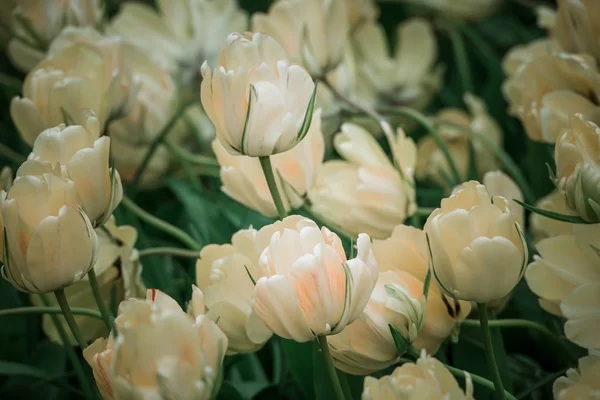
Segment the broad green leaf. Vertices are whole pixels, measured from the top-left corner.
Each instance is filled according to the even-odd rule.
[[[315,393],[313,383],[313,342],[299,343],[286,339],[278,338],[282,345],[291,374],[304,394],[306,399],[315,399]]]

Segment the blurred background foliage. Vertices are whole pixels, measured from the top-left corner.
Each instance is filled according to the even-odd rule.
[[[553,189],[545,163],[552,165],[553,146],[529,141],[518,120],[509,116],[501,89],[504,78],[500,61],[509,48],[544,35],[536,24],[535,5],[556,6],[550,1],[507,1],[493,16],[471,23],[454,21],[436,15],[422,8],[388,1],[380,2],[380,20],[392,41],[396,24],[407,18],[418,14],[434,21],[439,45],[439,58],[445,67],[444,84],[427,111],[431,113],[445,107],[464,108],[463,87],[456,64],[455,50],[447,33],[447,24],[455,24],[464,42],[474,93],[485,101],[490,113],[500,124],[504,132],[504,147],[522,170],[537,199]],[[63,347],[44,338],[39,315],[4,317],[0,318],[0,399],[76,399],[82,396]],[[228,400],[281,398],[288,399],[332,399],[321,357],[313,357],[313,343],[298,344],[275,337],[257,354],[229,356],[225,358],[225,377],[219,398]],[[176,225],[192,235],[202,245],[228,242],[235,231],[251,226],[259,228],[272,221],[235,202],[221,192],[219,178],[201,177],[201,188],[172,175],[164,179],[164,187],[139,194],[133,199],[145,210]],[[560,351],[544,336],[526,329],[493,331],[497,349],[505,349],[497,355],[506,389],[524,399],[551,399],[551,382],[571,365],[570,359],[581,356],[584,352],[573,345],[568,355]],[[162,290],[183,304],[190,296],[195,270],[194,261],[165,256],[150,256],[143,259],[143,278],[147,286]],[[13,125],[9,112],[10,100],[19,93],[24,75],[12,67],[5,54],[0,54],[0,144],[23,156],[30,152]],[[459,341],[446,343],[437,355],[444,362],[489,378],[479,329],[463,326]],[[563,321],[543,311],[523,280],[501,317],[523,319],[539,322],[561,336]],[[139,235],[136,247],[140,249],[162,246],[181,246],[165,234],[141,222],[137,217],[121,207],[115,213],[118,223],[136,226]],[[8,282],[0,278],[0,309],[29,306],[28,296],[15,290]],[[437,206],[442,196],[442,191],[419,181],[417,195],[420,206]],[[250,12],[267,10],[271,0],[239,0],[241,6]],[[347,375],[342,377],[352,389],[354,400],[360,399],[363,378]],[[493,398],[487,389],[475,385],[476,399]],[[0,165],[18,166],[15,159],[0,156]],[[417,129],[410,134],[417,140],[425,133]],[[112,12],[118,11],[118,1],[112,0]],[[378,376],[390,373],[390,369],[379,372]]]

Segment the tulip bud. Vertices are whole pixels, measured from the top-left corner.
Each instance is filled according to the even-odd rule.
[[[247,155],[253,157],[268,156],[290,150],[300,142],[307,133],[312,119],[315,97],[315,85],[306,71],[300,66],[290,64],[282,48],[273,38],[261,33],[248,34],[232,33],[228,38],[228,43],[219,58],[216,68],[212,72],[206,61],[202,67],[201,100],[206,112],[216,127],[216,133],[222,145],[233,155]]]
[[[400,224],[394,230],[389,239],[373,241],[373,252],[379,266],[380,274],[374,291],[360,318],[347,327],[339,334],[332,336],[328,339],[332,356],[337,367],[348,373],[366,375],[383,369],[397,362],[399,355],[394,340],[390,332],[389,325],[393,326],[407,342],[418,348],[427,350],[429,354],[434,354],[460,321],[465,319],[471,308],[468,302],[455,300],[445,296],[437,286],[430,284],[426,303],[423,297],[429,257],[425,233],[421,230]]]
[[[23,72],[27,72],[44,58],[47,47],[60,32],[67,26],[95,26],[98,22],[102,13],[101,1],[97,0],[67,1],[25,0],[17,0],[16,8],[12,11],[11,32],[14,34],[7,47],[7,54],[12,63]]]
[[[387,400],[391,399],[404,400],[420,399],[437,400],[468,400],[473,399],[473,386],[469,373],[466,374],[466,385],[465,392],[461,389],[456,380],[440,361],[427,355],[423,350],[421,356],[415,363],[407,363],[395,369],[393,373],[378,379],[371,377],[365,378],[362,400]]]
[[[90,109],[97,116],[101,132],[109,121],[127,114],[135,97],[136,89],[124,57],[124,45],[122,39],[117,37],[104,37],[92,29],[67,28],[54,40],[47,57],[30,71],[25,79],[22,92],[22,98],[13,97],[10,110],[12,119],[25,142],[32,145],[40,132],[63,123],[70,125],[83,124],[80,118],[82,109]]]
[[[458,191],[441,201],[441,207],[432,212],[428,218],[424,229],[428,236],[432,259],[431,264],[432,272],[439,286],[451,297],[482,303],[499,299],[509,294],[521,278],[528,260],[528,249],[521,228],[510,211],[508,201],[501,197],[491,197],[484,186],[474,180],[463,184]]]
[[[402,172],[402,176],[390,161],[385,153],[371,134],[359,126],[347,123],[342,126],[342,130],[334,139],[336,150],[348,161],[336,160],[327,162],[322,166],[315,184],[308,194],[314,212],[341,229],[354,235],[364,232],[376,238],[387,238],[396,226],[400,224],[416,210],[413,174],[416,152],[415,143],[400,130],[398,134],[392,150],[393,155]]]
[[[46,130],[39,135],[34,144],[32,152],[25,163],[17,170],[17,176],[37,174],[40,168],[48,172],[58,165],[63,176],[74,182],[80,199],[81,206],[95,227],[100,226],[106,222],[122,198],[122,186],[118,172],[110,166],[110,138],[105,136],[99,138],[98,121],[93,114],[88,114],[83,126],[76,125],[67,127],[63,124]]]
[[[598,378],[600,375],[600,356],[596,354],[590,354],[579,359],[578,364],[578,368],[571,368],[566,371],[566,376],[562,376],[555,380],[553,387],[554,400],[589,399],[594,399],[600,389]]]
[[[423,109],[427,106],[442,83],[443,73],[443,68],[436,63],[438,49],[436,38],[431,25],[427,20],[420,18],[412,18],[398,25],[396,29],[396,44],[394,54],[390,54],[388,40],[383,26],[375,21],[369,21],[359,26],[352,36],[352,43],[356,53],[358,79],[356,99],[362,104],[396,106],[400,105]]]
[[[137,250],[133,247],[137,238],[137,231],[131,226],[117,226],[113,216],[103,227],[95,229],[99,242],[98,258],[93,268],[96,274],[100,292],[108,310],[114,297],[117,304],[126,299],[144,297],[146,289],[141,281],[142,266],[140,262]],[[65,293],[70,306],[91,309],[96,309],[97,305],[89,281],[87,274],[82,280],[66,288]],[[80,330],[87,341],[92,341],[109,333],[104,322],[100,319],[76,314],[74,317]],[[64,344],[51,315],[44,315],[42,322],[42,328],[45,334],[54,342]],[[65,319],[61,316],[57,317],[67,333],[71,345],[76,346],[77,342],[71,333]],[[39,295],[30,296],[32,304],[40,306],[45,305]],[[47,299],[53,305],[59,305],[53,295]]]
[[[263,323],[253,311],[251,302],[254,289],[253,281],[259,277],[258,262],[259,254],[255,246],[255,238],[257,231],[252,229],[238,231],[231,239],[231,244],[205,246],[200,253],[200,257],[196,264],[196,277],[198,286],[204,293],[206,305],[208,309],[207,316],[214,320],[218,320],[218,325],[228,338],[229,346],[227,350],[228,354],[253,352],[259,350],[271,337],[272,333]]]
[[[174,75],[181,71],[183,81],[189,81],[197,73],[199,64],[206,60],[212,65],[225,44],[227,35],[232,32],[243,31],[249,26],[247,12],[240,8],[236,0],[184,0],[178,1],[158,0],[155,8],[150,5],[138,2],[127,2],[122,4],[119,12],[110,22],[107,31],[123,38],[152,57],[154,63],[165,68]]]
[[[122,302],[119,308],[119,314],[115,320],[118,336],[113,332],[108,340],[100,338],[84,351],[84,357],[93,369],[95,379],[104,399],[147,398],[210,399],[218,392],[220,383],[218,378],[227,345],[227,339],[214,322],[200,314],[192,316],[184,312],[174,300],[167,295],[155,289],[148,289],[146,300],[133,299]],[[192,303],[202,304],[202,294],[196,287],[193,292]]]
[[[252,24],[253,30],[266,33],[276,39],[283,46],[291,61],[305,66],[313,77],[318,78],[323,76],[338,66],[343,58],[350,28],[345,1],[335,0],[280,0],[271,5],[268,14],[256,13],[252,15]]]
[[[267,241],[268,245],[259,258],[261,277],[256,283],[252,304],[254,310],[269,329],[279,336],[301,342],[307,342],[319,336],[339,333],[347,325],[358,318],[368,301],[377,279],[377,262],[373,256],[369,235],[360,234],[357,241],[357,257],[347,260],[339,237],[324,227],[320,230],[313,221],[296,215],[262,228],[257,235],[257,246]]]
[[[577,114],[571,118],[570,128],[563,133],[557,141],[555,151],[557,187],[565,192],[567,203],[580,217],[589,222],[600,222],[600,147],[599,143],[600,137],[600,128],[594,122],[586,120],[582,114]]]
[[[46,293],[62,289],[82,279],[92,267],[97,258],[98,240],[88,217],[81,209],[75,183],[62,177],[59,172],[22,176],[17,178],[9,192],[0,191],[0,206],[5,234],[2,259],[3,263],[2,276],[19,290],[31,293]]]

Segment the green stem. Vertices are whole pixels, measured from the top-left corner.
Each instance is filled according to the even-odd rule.
[[[343,392],[344,396],[346,400],[353,400],[353,398],[349,384],[348,379],[345,373],[341,371],[338,370],[337,373]]]
[[[319,336],[318,341],[321,349],[328,374],[331,381],[337,400],[345,400],[344,394],[332,359],[330,354],[329,349],[327,342],[326,336]]]
[[[63,289],[59,289],[54,292],[58,303],[62,311],[66,321],[82,351],[87,347],[87,343],[78,326],[73,316]]]
[[[549,329],[543,325],[532,321],[517,319],[502,319],[500,320],[492,320],[488,322],[489,328],[495,328],[499,329],[506,328],[523,328],[535,330],[549,337],[557,343],[569,357],[572,364],[576,362],[565,343]],[[461,322],[461,326],[481,327],[480,321],[474,320],[465,320]]]
[[[148,256],[163,255],[195,259],[199,258],[199,251],[181,249],[177,248],[167,247],[157,247],[153,248],[144,249],[139,251],[139,256],[140,258]]]
[[[270,156],[261,156],[259,160],[268,185],[269,189],[277,210],[280,219],[283,220],[287,215],[284,205],[277,186],[270,159]]]
[[[443,123],[442,126],[445,125],[461,131],[467,135],[471,141],[480,140],[482,144],[496,156],[502,163],[520,187],[523,193],[527,203],[534,204],[536,199],[534,194],[529,187],[527,181],[519,168],[509,155],[501,148],[491,141],[488,137],[464,127],[455,124],[447,123]]]
[[[486,355],[490,372],[492,375],[495,389],[495,393],[497,400],[505,400],[505,392],[496,361],[488,322],[488,311],[485,303],[477,303],[478,311],[481,324],[481,328],[483,336]]]
[[[463,38],[455,25],[448,25],[447,30],[454,52],[454,56],[459,75],[461,79],[463,90],[463,92],[472,93],[474,87],[471,78],[471,73],[468,61],[468,58]]]
[[[193,164],[219,168],[219,164],[215,158],[213,157],[198,155],[192,153],[178,145],[170,138],[165,138],[164,141],[165,144],[173,154],[180,158],[185,160]]]
[[[171,118],[157,135],[151,143],[145,156],[138,168],[131,183],[131,193],[135,193],[142,175],[158,147],[163,141],[181,117],[187,110],[191,106],[197,103],[197,99],[183,104],[176,111]]]
[[[113,317],[110,312],[107,308],[105,303],[102,298],[99,288],[98,281],[93,267],[88,273],[89,280],[92,291],[100,313],[109,332],[112,330],[113,322]]]
[[[2,143],[0,143],[0,156],[1,156],[12,162],[16,164],[20,164],[24,162],[26,159],[26,157],[20,154],[12,149],[6,145]]]
[[[491,390],[495,390],[494,383],[482,377],[469,372],[467,372],[473,382],[479,385],[487,388]],[[445,367],[454,375],[460,378],[466,379],[466,371],[445,364]],[[512,400],[517,400],[510,392],[504,391],[504,395],[507,399]]]
[[[95,398],[95,393],[87,377],[86,377],[82,362],[75,352],[73,348],[70,344],[70,340],[66,331],[63,325],[55,314],[50,314],[53,323],[60,337],[78,380],[81,386],[84,390],[87,398],[91,400]],[[46,308],[50,308],[50,302],[46,294],[40,294],[43,303],[45,304]],[[60,312],[59,308],[56,310]]]
[[[148,213],[136,204],[128,197],[124,195],[121,204],[129,210],[133,214],[150,225],[166,233],[179,240],[191,249],[196,250],[200,250],[202,246],[198,243],[188,234],[182,230]]]
[[[11,316],[42,314],[56,315],[63,314],[61,307],[54,307],[48,306],[44,307],[38,306],[32,306],[30,307],[20,307],[0,310],[0,317]],[[71,308],[72,314],[86,316],[99,319],[103,319],[102,318],[101,314],[94,310],[83,308]]]
[[[388,112],[411,118],[423,126],[434,139],[436,143],[442,152],[443,155],[451,170],[453,181],[454,181],[452,187],[462,182],[462,179],[448,147],[432,122],[424,115],[416,110],[406,107],[401,107],[397,108],[391,109]]]

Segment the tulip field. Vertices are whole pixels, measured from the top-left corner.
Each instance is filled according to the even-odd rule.
[[[0,16],[0,399],[173,400],[595,400],[600,394],[600,1],[584,0],[2,0]]]

